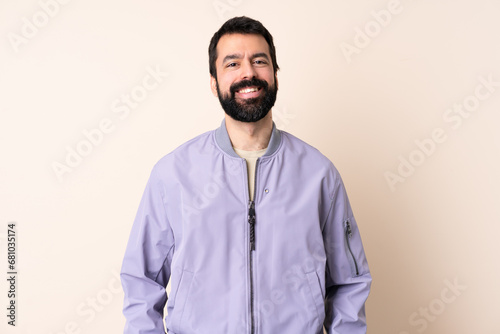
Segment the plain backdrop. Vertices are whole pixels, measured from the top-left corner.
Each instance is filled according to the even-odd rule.
[[[230,17],[244,15],[260,20],[274,36],[280,70],[278,99],[273,111],[277,126],[312,144],[335,163],[345,182],[362,237],[374,280],[367,307],[369,334],[448,334],[499,333],[498,310],[500,271],[498,263],[500,226],[500,122],[500,39],[499,2],[491,0],[395,1],[255,1],[245,0],[197,1],[65,0],[0,1],[0,269],[0,333],[27,334],[121,333],[125,320],[121,313],[123,298],[118,275],[130,229],[151,168],[157,160],[182,143],[219,125],[224,113],[210,91],[207,47],[212,34]],[[7,223],[17,224],[17,327],[7,326]]]

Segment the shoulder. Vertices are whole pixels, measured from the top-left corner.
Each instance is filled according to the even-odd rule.
[[[336,170],[331,160],[323,154],[316,148],[303,140],[285,131],[280,130],[282,142],[284,153],[289,155],[294,154],[301,157],[310,159],[310,162],[324,166],[333,168]]]
[[[210,130],[195,137],[183,143],[157,161],[152,170],[167,170],[171,168],[175,165],[191,162],[204,155],[209,154],[216,148],[214,142],[214,134],[215,130]]]
[[[335,192],[338,187],[343,184],[341,176],[334,164],[328,157],[321,153],[318,149],[299,138],[285,131],[280,130],[282,139],[282,149],[283,159],[286,161],[291,161],[293,166],[301,166],[301,168],[309,174],[319,175],[331,191]]]

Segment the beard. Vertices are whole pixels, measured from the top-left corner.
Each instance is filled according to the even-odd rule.
[[[274,83],[270,88],[266,81],[254,78],[250,80],[243,80],[232,85],[231,85],[229,93],[225,95],[221,93],[218,83],[216,83],[218,96],[220,103],[226,114],[235,120],[243,122],[256,122],[265,117],[274,105],[277,95],[277,87]],[[249,98],[238,102],[235,97],[235,92],[243,88],[253,86],[263,89],[260,96],[253,98]]]

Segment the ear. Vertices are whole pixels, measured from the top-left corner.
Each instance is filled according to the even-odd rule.
[[[277,90],[279,88],[278,85],[279,87],[278,81],[277,72],[275,75],[275,83]]]
[[[217,82],[215,78],[211,75],[210,76],[210,85],[212,93],[215,97],[218,97],[217,88]]]

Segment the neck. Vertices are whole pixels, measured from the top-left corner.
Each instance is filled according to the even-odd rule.
[[[225,119],[226,128],[233,147],[238,149],[250,151],[255,151],[264,149],[268,146],[272,131],[272,111],[268,111],[270,112],[262,119],[256,122],[247,123],[247,122],[236,121],[226,114]]]

